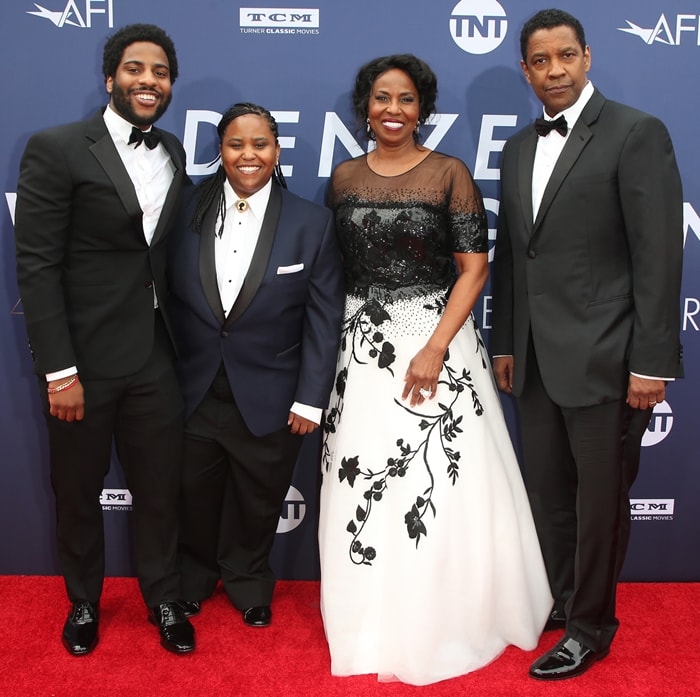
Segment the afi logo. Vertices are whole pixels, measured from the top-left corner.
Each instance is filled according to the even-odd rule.
[[[683,32],[687,32],[696,35],[696,44],[700,46],[700,15],[688,14],[680,14],[676,16],[675,26],[673,29],[662,12],[654,28],[649,29],[641,27],[626,19],[627,27],[622,27],[617,30],[637,36],[648,45],[655,43],[660,43],[668,45],[680,45]]]
[[[641,445],[644,447],[656,445],[668,436],[673,426],[673,414],[669,404],[665,401],[657,404],[654,408],[647,428],[643,436]]]
[[[38,9],[34,11],[28,11],[26,13],[50,20],[57,27],[62,28],[66,25],[84,28],[92,28],[92,15],[107,15],[107,26],[111,28],[114,26],[113,17],[113,0],[81,0],[82,11],[75,0],[68,0],[63,10],[52,11],[36,3],[33,5]]]
[[[496,49],[503,41],[507,32],[508,23],[504,9],[496,0],[461,0],[454,8],[450,17],[449,24],[450,32],[455,43],[464,51],[473,54],[486,54]]]
[[[302,495],[295,487],[290,487],[281,514],[276,532],[279,533],[286,533],[298,527],[304,519],[306,511],[306,504]]]

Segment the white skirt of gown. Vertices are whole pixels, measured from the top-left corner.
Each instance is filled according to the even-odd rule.
[[[419,686],[465,674],[489,663],[511,644],[526,650],[534,650],[553,603],[524,486],[504,418],[484,345],[471,317],[451,343],[435,397],[412,409],[401,397],[408,362],[424,345],[440,316],[436,310],[441,301],[437,293],[385,305],[348,296],[336,384],[325,419],[320,509],[321,609],[331,656],[331,673],[338,676],[377,673],[380,680],[398,680]]]

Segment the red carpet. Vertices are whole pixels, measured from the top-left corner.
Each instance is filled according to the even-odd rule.
[[[538,682],[527,677],[528,664],[557,641],[557,633],[546,633],[537,651],[526,653],[510,647],[498,660],[481,670],[461,678],[419,688],[397,683],[378,683],[375,677],[332,678],[329,673],[329,658],[318,606],[318,582],[279,582],[273,606],[273,625],[267,629],[248,629],[223,595],[218,593],[194,619],[199,644],[194,655],[173,656],[160,647],[156,629],[148,622],[134,579],[108,578],[103,593],[100,643],[92,654],[78,659],[68,655],[60,643],[60,633],[68,608],[61,578],[4,576],[0,578],[0,592],[5,610],[3,620],[5,635],[0,652],[0,697],[8,697],[286,697],[369,697],[438,696],[467,695],[478,697],[698,697],[700,693],[700,584],[621,584],[618,613],[622,624],[609,656],[580,678],[552,683]]]

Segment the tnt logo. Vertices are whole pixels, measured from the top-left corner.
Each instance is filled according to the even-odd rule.
[[[478,55],[488,53],[496,49],[503,41],[507,32],[508,23],[504,9],[496,0],[461,0],[453,9],[449,22],[450,32],[455,43],[465,52]]]
[[[656,445],[667,437],[671,431],[673,424],[673,414],[669,404],[665,400],[654,407],[648,426],[643,436],[641,446],[646,447]]]
[[[306,510],[306,504],[302,495],[295,487],[290,487],[283,507],[276,532],[279,533],[286,533],[291,531],[300,525],[305,516]]]
[[[82,0],[78,2],[74,0],[68,0],[63,9],[51,10],[44,7],[37,3],[33,3],[37,10],[33,11],[27,11],[28,14],[47,19],[60,29],[67,25],[82,28],[92,28],[93,15],[105,15],[107,19],[107,26],[111,28],[114,26],[113,14],[113,0]]]

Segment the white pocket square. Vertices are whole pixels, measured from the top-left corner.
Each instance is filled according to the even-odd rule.
[[[304,269],[304,263],[299,263],[288,266],[279,266],[277,270],[278,275],[295,273],[300,271]]]

